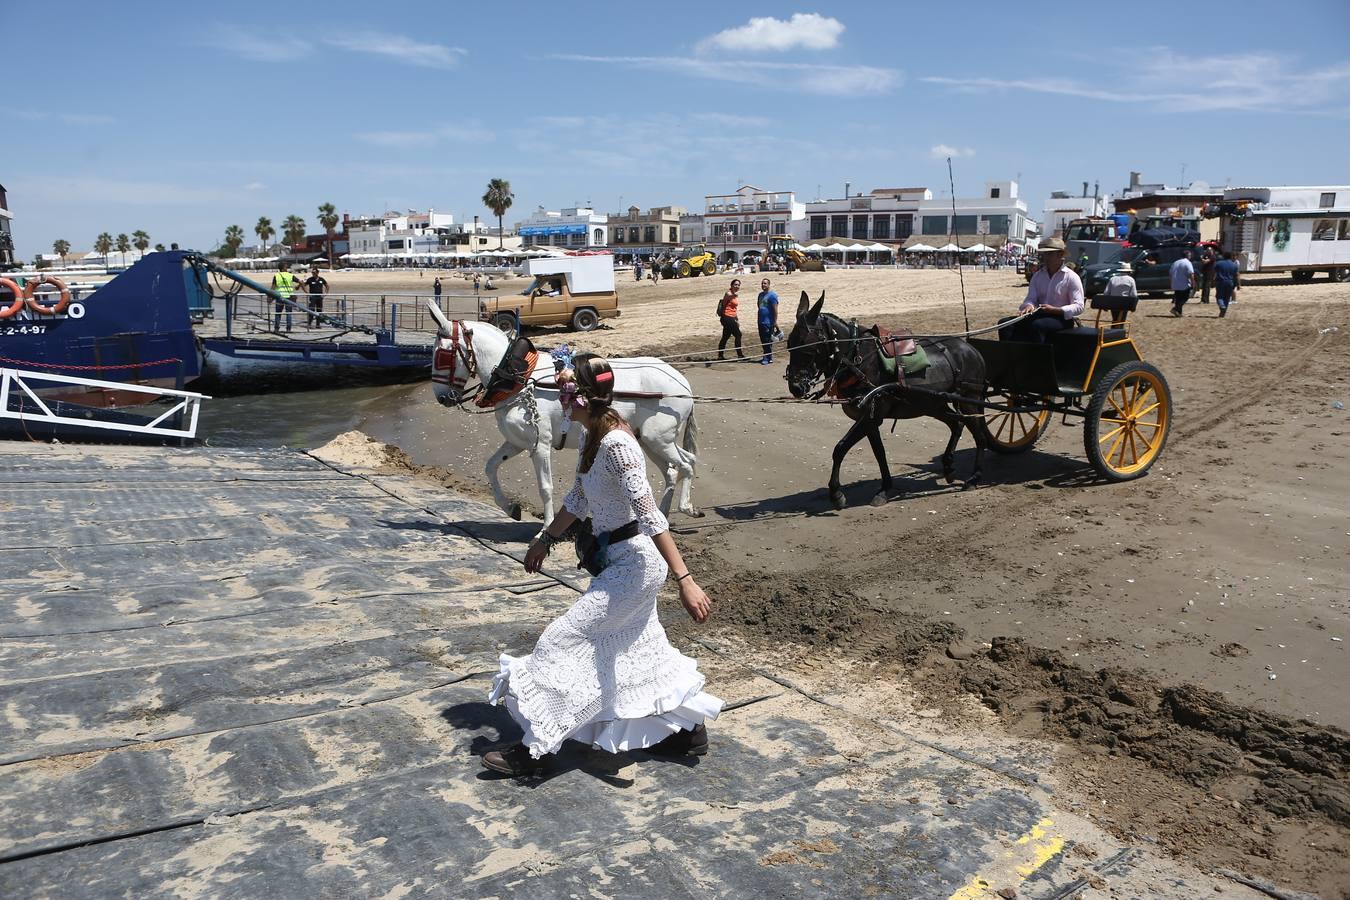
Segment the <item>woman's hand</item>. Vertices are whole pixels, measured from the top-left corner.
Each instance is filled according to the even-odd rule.
[[[541,541],[536,538],[530,545],[525,556],[524,566],[527,573],[538,573],[549,553],[549,548]]]
[[[706,621],[711,611],[711,600],[693,578],[689,577],[679,582],[680,590],[680,600],[686,611],[695,622],[700,624]]]

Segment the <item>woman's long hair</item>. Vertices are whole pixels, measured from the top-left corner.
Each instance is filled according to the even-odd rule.
[[[612,407],[614,381],[612,368],[606,359],[595,354],[585,353],[576,356],[572,362],[579,394],[586,399],[588,412],[586,443],[581,454],[579,470],[584,473],[589,472],[598,454],[601,441],[605,434],[623,424],[623,419]]]

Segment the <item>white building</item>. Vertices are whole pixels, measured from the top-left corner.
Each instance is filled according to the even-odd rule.
[[[517,223],[516,230],[521,239],[522,246],[550,246],[576,249],[605,247],[609,241],[608,215],[596,213],[591,207],[581,207],[547,210],[540,206],[529,218]]]
[[[817,243],[834,238],[886,243],[902,243],[914,232],[916,218],[923,202],[932,199],[931,190],[920,188],[885,188],[844,198],[811,201],[805,204],[805,217],[795,224],[791,234],[801,243]]]
[[[736,259],[749,250],[764,251],[771,235],[794,234],[806,214],[806,204],[797,201],[794,192],[765,191],[750,185],[744,185],[731,195],[706,195],[702,236],[692,238],[694,222],[681,218],[682,240],[686,243],[702,241],[728,259]],[[686,229],[691,233],[690,237],[685,236]]]
[[[351,217],[347,223],[350,253],[392,253],[433,253],[447,243],[444,239],[455,229],[453,215],[429,209],[426,213],[412,210],[405,213],[389,212],[379,217]]]
[[[1096,196],[1087,196],[1085,183],[1083,196],[1074,197],[1063,191],[1052,192],[1044,204],[1041,225],[1044,235],[1052,235],[1062,237],[1066,226],[1071,221],[1078,218],[1101,217],[1109,214],[1107,200]]]
[[[918,225],[909,243],[923,242],[932,245],[935,239],[950,238],[956,234],[958,245],[964,247],[979,243],[996,248],[1009,244],[1024,248],[1028,237],[1027,220],[1028,205],[1018,195],[1018,184],[1014,181],[986,182],[983,196],[976,198],[955,198],[955,217],[952,213],[953,203],[950,198],[925,199],[919,204]]]

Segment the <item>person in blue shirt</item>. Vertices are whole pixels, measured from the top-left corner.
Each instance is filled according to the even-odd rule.
[[[1225,251],[1222,259],[1214,265],[1214,284],[1216,292],[1216,299],[1219,311],[1219,317],[1225,317],[1229,307],[1236,299],[1236,293],[1240,286],[1239,281],[1239,269],[1231,251]]]
[[[773,361],[772,351],[775,333],[778,328],[778,313],[779,297],[771,290],[769,278],[761,281],[761,290],[757,299],[757,319],[759,335],[763,350],[761,365],[770,365]]]

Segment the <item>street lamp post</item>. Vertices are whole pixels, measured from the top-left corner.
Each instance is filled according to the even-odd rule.
[[[728,262],[727,257],[728,248],[727,246],[730,239],[733,236],[731,230],[728,228],[723,230],[722,234],[723,238],[724,246],[723,261],[725,265]]]

